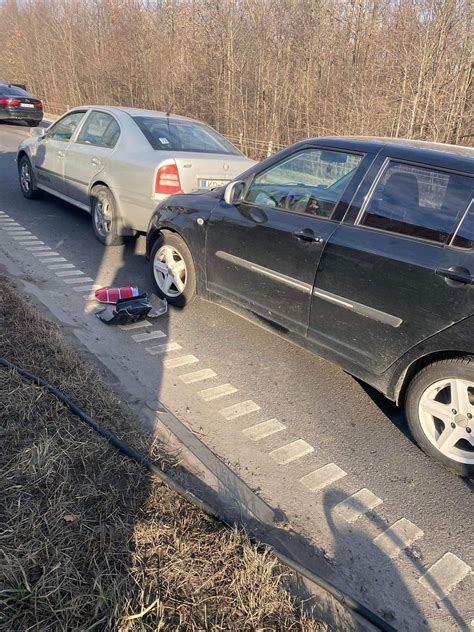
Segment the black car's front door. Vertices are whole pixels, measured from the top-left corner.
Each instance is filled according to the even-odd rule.
[[[356,171],[362,156],[313,147],[303,149],[281,159],[255,176],[239,206],[229,205],[223,199],[213,210],[207,230],[206,251],[206,266],[208,287],[210,291],[229,298],[271,321],[275,322],[292,331],[305,335],[307,331],[311,298],[315,275],[324,246],[338,224],[331,218],[340,198]]]
[[[365,200],[366,182],[358,193],[362,208],[354,225],[341,224],[328,242],[315,280],[308,337],[318,346],[329,348],[344,367],[357,373],[357,365],[370,373],[380,374],[412,347],[453,323],[474,313],[474,287],[468,280],[474,273],[473,254],[466,249],[457,248],[455,229],[472,201],[474,182],[472,177],[392,160],[386,162],[370,197]]]

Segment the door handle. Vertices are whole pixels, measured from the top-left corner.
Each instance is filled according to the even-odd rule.
[[[96,158],[92,158],[91,163],[94,166],[98,166],[96,167],[102,166],[102,163]]]
[[[64,152],[60,150],[57,153],[58,157],[60,158],[64,157]]]
[[[463,284],[474,284],[474,278],[466,268],[455,266],[448,269],[439,268],[435,271],[437,275],[445,277],[447,279]]]
[[[320,243],[320,244],[324,243],[324,238],[315,235],[313,230],[309,229],[296,230],[298,231],[293,232],[293,236],[303,241],[307,241],[311,242]]]

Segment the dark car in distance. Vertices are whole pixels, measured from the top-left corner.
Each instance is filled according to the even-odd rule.
[[[150,222],[147,238],[147,255],[159,294],[181,307],[197,293],[209,299],[231,303],[249,311],[297,343],[330,360],[404,407],[409,426],[420,447],[459,475],[474,477],[474,148],[393,139],[337,137],[301,141],[259,163],[224,188],[202,193],[172,196],[158,206]]]
[[[43,118],[43,104],[41,100],[34,97],[24,89],[14,84],[10,84],[0,83],[0,122],[5,121],[24,121],[31,127],[35,127],[39,125]]]

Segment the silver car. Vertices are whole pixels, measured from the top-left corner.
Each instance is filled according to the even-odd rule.
[[[26,198],[36,198],[42,189],[91,213],[94,232],[98,239],[106,245],[117,245],[123,236],[146,232],[151,215],[159,202],[173,193],[215,188],[224,185],[254,164],[226,139],[209,126],[189,118],[152,111],[129,108],[101,106],[85,106],[72,109],[47,129],[37,128],[32,130],[32,138],[26,139],[18,147],[17,160],[21,190]]]

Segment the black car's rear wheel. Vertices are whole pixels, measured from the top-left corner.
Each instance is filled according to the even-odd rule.
[[[21,158],[18,164],[19,180],[22,193],[25,198],[32,199],[39,197],[40,191],[36,188],[36,184],[34,174],[31,163],[28,157],[24,155]]]
[[[36,127],[40,125],[41,121],[33,120],[28,120],[27,123],[28,126],[32,127]]]
[[[464,357],[465,358],[448,359],[433,363],[419,372],[412,381],[407,392],[405,408],[409,426],[417,442],[424,451],[438,460],[455,473],[470,478],[474,478],[474,358]]]
[[[196,291],[196,274],[192,255],[183,239],[174,233],[163,232],[155,243],[151,253],[150,261],[152,277],[156,287],[158,295],[162,298],[166,298],[170,304],[181,307],[188,303],[194,298]]]

